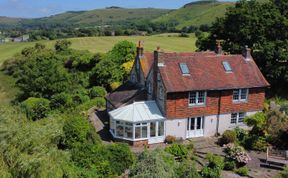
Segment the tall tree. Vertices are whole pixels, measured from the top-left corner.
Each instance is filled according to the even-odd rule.
[[[288,0],[276,0],[265,3],[260,3],[254,0],[250,1],[242,0],[236,3],[235,7],[228,8],[225,17],[216,20],[210,29],[208,37],[201,35],[197,43],[197,47],[201,50],[206,50],[208,49],[213,50],[215,46],[216,40],[223,40],[223,49],[230,53],[241,53],[244,46],[247,45],[253,49],[252,54],[256,62],[271,84],[281,88],[288,86],[288,67],[287,63],[288,49],[288,19],[287,12]]]

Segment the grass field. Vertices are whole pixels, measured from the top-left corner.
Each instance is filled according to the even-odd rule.
[[[128,36],[106,37],[95,37],[73,38],[69,39],[72,43],[72,48],[82,50],[88,50],[95,53],[98,52],[103,52],[103,53],[108,51],[112,48],[114,44],[122,40],[127,40],[136,43],[140,40],[144,40],[144,47],[145,51],[151,51],[155,50],[157,46],[160,46],[162,50],[171,52],[172,51],[178,52],[189,51],[196,51],[195,41],[196,43],[196,38],[194,34],[191,34],[189,38],[182,37],[178,37],[177,34],[159,34],[161,35],[147,36]],[[32,46],[37,42],[28,42],[24,43],[8,43],[0,45],[0,64],[5,60],[11,57],[15,54],[21,52],[22,49],[26,47]],[[51,48],[54,45],[55,41],[41,41],[38,43],[42,43]]]

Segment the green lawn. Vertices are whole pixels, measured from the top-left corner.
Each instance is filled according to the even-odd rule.
[[[196,51],[195,41],[196,43],[196,38],[194,34],[191,34],[189,38],[179,37],[174,33],[172,34],[163,34],[151,36],[128,36],[106,37],[95,37],[73,38],[69,39],[72,43],[72,48],[82,50],[88,50],[92,52],[107,52],[112,48],[114,44],[122,40],[127,40],[136,43],[140,40],[144,40],[144,47],[145,51],[153,51],[158,46],[160,46],[162,50],[171,52],[172,51],[178,52],[191,51]],[[29,42],[25,43],[8,43],[0,45],[0,64],[8,58],[12,57],[15,53],[19,53],[22,49],[26,47],[32,46],[37,42]],[[48,47],[52,47],[55,41],[40,41],[40,43],[46,44]]]

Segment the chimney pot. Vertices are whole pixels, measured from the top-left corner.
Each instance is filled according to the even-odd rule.
[[[247,46],[249,45],[245,45],[244,49],[243,50],[242,54],[245,60],[245,61],[249,61],[252,60],[251,51],[251,49]]]
[[[222,55],[223,53],[221,44],[220,40],[216,40],[216,46],[217,44],[216,49],[215,51],[217,55]]]

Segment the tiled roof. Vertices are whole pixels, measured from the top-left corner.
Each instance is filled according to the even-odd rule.
[[[146,90],[142,87],[138,86],[138,85],[128,81],[112,92],[107,95],[106,98],[115,108],[117,108],[121,106],[133,103],[135,101],[139,101],[146,100],[146,96],[147,94]]]
[[[140,59],[141,66],[144,74],[145,79],[147,77],[151,68],[153,64],[154,58],[154,54],[152,53],[144,53],[144,54]]]
[[[159,67],[160,73],[165,87],[168,92],[177,92],[197,90],[217,90],[228,89],[243,88],[266,87],[270,85],[263,76],[256,64],[253,60],[245,61],[242,55],[216,55],[215,53],[207,52],[197,52],[193,53],[159,53],[159,62],[164,62],[164,67]],[[179,65],[181,63],[186,63],[190,71],[190,75],[182,75]],[[228,61],[233,71],[229,73],[225,72],[222,62],[224,61]]]

